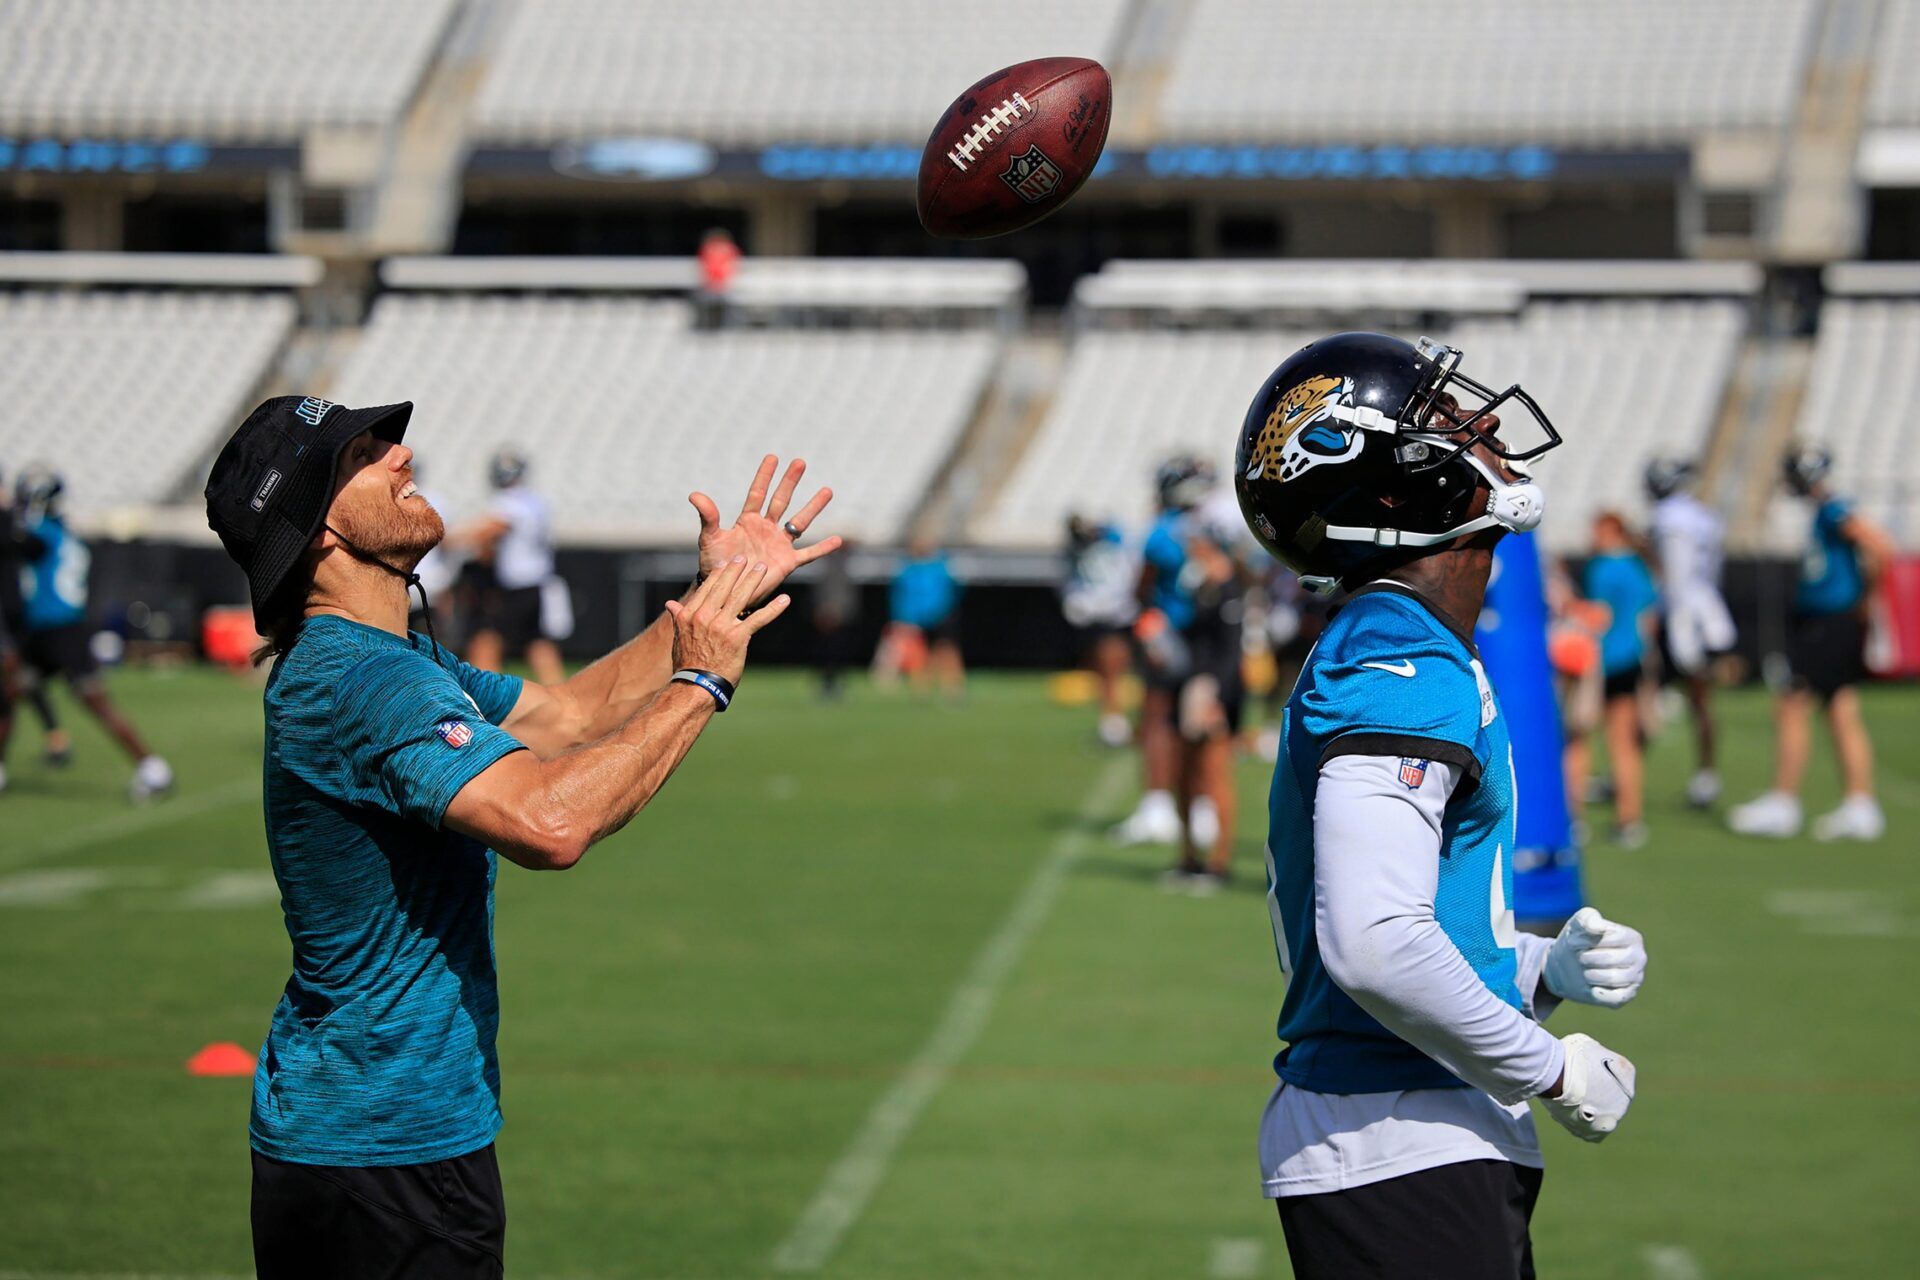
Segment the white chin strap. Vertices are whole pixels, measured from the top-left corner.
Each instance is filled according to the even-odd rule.
[[[1444,544],[1462,536],[1497,527],[1520,533],[1530,532],[1540,525],[1546,506],[1544,490],[1530,478],[1518,484],[1506,483],[1482,459],[1467,453],[1463,459],[1483,476],[1491,491],[1484,514],[1448,530],[1436,533],[1419,533],[1395,529],[1328,525],[1322,535],[1333,540],[1370,543],[1384,548],[1405,547],[1423,548]]]

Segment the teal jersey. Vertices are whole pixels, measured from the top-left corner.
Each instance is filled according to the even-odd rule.
[[[446,808],[467,781],[522,745],[498,726],[519,699],[521,680],[478,671],[414,634],[405,639],[343,618],[310,618],[292,649],[277,660],[267,681],[263,793],[268,844],[292,948],[293,969],[258,1060],[250,1128],[252,1147],[273,1158],[300,1163],[363,1166],[426,1163],[470,1153],[490,1143],[501,1122],[495,1040],[499,1008],[491,933],[496,855],[481,844],[440,826]]]
[[[1857,607],[1867,589],[1858,549],[1842,530],[1853,513],[1853,505],[1843,498],[1829,498],[1819,504],[1814,518],[1808,547],[1803,557],[1795,603],[1797,611],[1805,614],[1828,615],[1846,612]]]
[[[1197,612],[1196,603],[1185,573],[1188,559],[1187,541],[1193,522],[1189,513],[1173,511],[1159,515],[1150,529],[1142,550],[1143,560],[1155,568],[1151,605],[1162,611],[1176,630],[1184,630],[1193,622]]]
[[[1269,904],[1279,961],[1288,981],[1277,1032],[1287,1044],[1274,1063],[1282,1080],[1311,1091],[1339,1094],[1466,1086],[1437,1063],[1383,1027],[1331,980],[1316,942],[1314,805],[1321,764],[1342,753],[1401,758],[1401,782],[1417,788],[1436,759],[1454,767],[1461,779],[1444,813],[1435,904],[1436,920],[1488,989],[1517,1009],[1524,1007],[1516,983],[1512,866],[1516,794],[1506,722],[1469,637],[1454,633],[1416,594],[1395,584],[1377,583],[1362,589],[1331,619],[1307,662],[1284,713],[1282,747],[1271,787],[1268,853]]]
[[[1627,549],[1597,555],[1587,564],[1583,577],[1583,594],[1589,599],[1607,605],[1611,619],[1600,641],[1603,672],[1610,676],[1636,671],[1642,666],[1645,650],[1643,619],[1660,601],[1651,573],[1640,557]]]
[[[21,568],[21,587],[24,625],[28,631],[52,630],[83,623],[87,612],[91,558],[89,548],[56,516],[46,516],[32,523],[26,532],[42,542],[44,549],[35,560]]]
[[[892,620],[924,629],[932,629],[945,623],[952,615],[960,600],[961,588],[945,555],[937,553],[927,557],[907,560],[898,571],[890,586],[890,612]]]

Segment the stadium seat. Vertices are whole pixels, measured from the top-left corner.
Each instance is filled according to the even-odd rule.
[[[140,0],[59,0],[55,3],[0,3],[0,132],[69,137],[116,136],[139,138],[193,136],[215,141],[293,141],[318,125],[377,126],[394,122],[411,99],[456,5],[454,0],[272,0]]]
[[[499,40],[475,111],[474,133],[489,142],[541,143],[572,137],[628,133],[691,137],[724,144],[754,144],[780,140],[919,142],[954,95],[989,71],[1045,52],[1110,58],[1117,41],[1125,0],[1050,0],[1045,4],[987,0],[961,7],[929,0],[711,0],[694,6],[671,0],[544,0],[519,6]]]
[[[1678,143],[1707,130],[1781,127],[1792,115],[1819,7],[1813,0],[1622,0],[1600,5],[1534,0],[1459,0],[1441,7],[1411,8],[1400,0],[1353,0],[1333,5],[1302,0],[1196,0],[1161,101],[1162,133],[1176,138],[1408,143],[1528,141],[1599,144]]]
[[[56,466],[66,478],[68,508],[83,518],[104,516],[117,509],[195,500],[213,449],[251,405],[295,326],[296,306],[291,294],[258,292],[25,290],[0,294],[0,392],[0,456],[9,471],[34,460]]]
[[[1823,305],[1813,361],[1796,431],[1797,438],[1822,444],[1833,453],[1831,481],[1835,489],[1858,500],[1864,512],[1906,543],[1915,535],[1914,512],[1920,493],[1920,298],[1833,298]],[[1770,548],[1785,551],[1803,546],[1808,516],[1807,505],[1777,495],[1769,509],[1766,536]]]
[[[485,459],[508,444],[532,455],[532,482],[555,500],[561,534],[577,539],[613,538],[654,545],[684,545],[696,527],[685,497],[695,488],[735,501],[764,452],[807,458],[813,478],[836,489],[832,529],[873,542],[898,540],[973,415],[993,369],[1000,339],[990,330],[762,329],[696,330],[687,303],[604,296],[574,297],[395,293],[382,298],[332,394],[356,405],[410,399],[418,405],[408,439],[420,453],[422,486],[452,522],[472,518],[486,503]]]
[[[1554,512],[1544,528],[1550,548],[1569,550],[1584,546],[1592,514],[1610,506],[1632,511],[1639,501],[1640,462],[1658,449],[1703,448],[1717,417],[1745,325],[1745,307],[1729,300],[1533,302],[1515,317],[1466,318],[1433,333],[1466,350],[1466,371],[1500,388],[1519,380],[1541,403],[1566,441],[1539,464]],[[1300,329],[1090,331],[1076,340],[1055,405],[1005,487],[974,527],[981,541],[1004,546],[1055,546],[1070,511],[1142,524],[1151,512],[1150,476],[1163,457],[1185,449],[1212,458],[1226,477],[1236,434],[1251,397],[1269,371],[1316,333]],[[1622,382],[1622,370],[1633,370],[1631,387]]]

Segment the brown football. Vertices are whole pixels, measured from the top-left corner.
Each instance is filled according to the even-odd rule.
[[[1111,79],[1099,62],[1072,56],[1034,59],[994,72],[967,89],[942,115],[925,145],[918,175],[917,207],[922,225],[935,236],[968,239],[1000,235],[1029,226],[1059,209],[1090,176],[1103,151],[1111,115]]]

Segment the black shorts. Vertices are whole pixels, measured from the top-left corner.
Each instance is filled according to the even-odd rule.
[[[1535,1276],[1528,1225],[1541,1188],[1543,1171],[1498,1160],[1479,1160],[1448,1165],[1337,1192],[1280,1198],[1276,1202],[1296,1280],[1530,1280]]]
[[[497,632],[508,650],[517,652],[544,636],[541,629],[541,587],[537,586],[514,589],[490,587],[481,592],[475,630]]]
[[[1609,701],[1622,697],[1632,697],[1637,695],[1643,678],[1643,673],[1638,667],[1621,672],[1607,674],[1604,679],[1603,688],[1603,699]]]
[[[380,1280],[422,1277],[496,1280],[504,1274],[505,1207],[494,1147],[490,1145],[468,1155],[426,1164],[383,1167],[343,1167],[285,1163],[253,1151],[251,1221],[258,1280]]]
[[[78,684],[97,674],[98,665],[92,654],[89,630],[83,623],[68,626],[24,633],[20,641],[20,652],[24,661],[45,677],[64,676],[70,683]]]
[[[1787,658],[1795,687],[1811,690],[1825,700],[1841,690],[1862,682],[1868,674],[1865,662],[1866,628],[1858,613],[1848,612],[1818,615],[1797,614],[1793,620],[1787,645]]]

